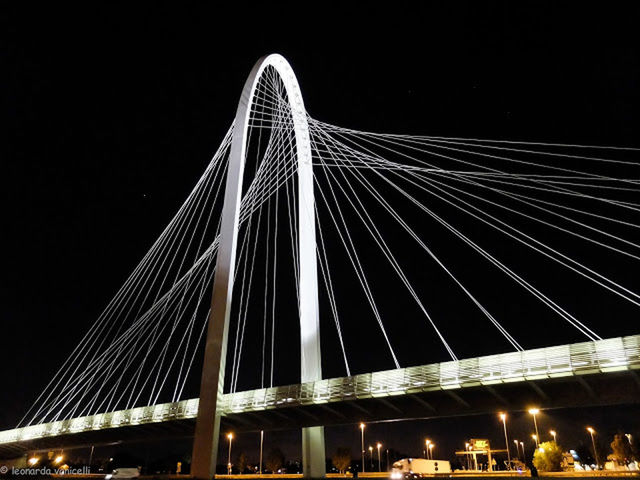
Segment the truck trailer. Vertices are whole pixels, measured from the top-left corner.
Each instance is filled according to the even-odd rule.
[[[396,480],[431,476],[444,475],[448,476],[451,472],[450,462],[446,460],[436,460],[417,458],[418,459],[406,458],[397,461],[393,463],[391,474],[391,479]]]

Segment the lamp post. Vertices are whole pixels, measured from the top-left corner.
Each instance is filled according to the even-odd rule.
[[[554,443],[557,443],[557,432],[554,430],[550,430],[550,432],[548,432],[552,435]]]
[[[362,472],[365,472],[365,458],[364,437],[364,433],[365,425],[364,423],[360,423],[361,437],[361,445],[362,465]]]
[[[533,416],[533,418],[535,431],[536,437],[536,446],[538,446],[538,439],[540,438],[539,435],[536,417],[537,415],[540,411],[538,408],[532,408],[527,411]]]
[[[473,462],[474,470],[478,471],[478,465],[477,456],[474,450],[473,457]],[[473,447],[471,446],[469,446],[469,450],[470,452],[473,451]]]
[[[508,470],[511,470],[511,461],[510,450],[508,441],[508,437],[506,423],[506,417],[507,417],[506,413],[500,413],[500,419],[502,420],[504,429],[505,442],[505,446],[507,451],[508,461]]]
[[[532,436],[531,436],[535,443],[535,447],[538,448],[539,444],[538,440],[538,436],[536,434],[532,434]]]
[[[594,437],[595,431],[592,427],[587,427],[587,430],[590,434],[592,442],[595,460],[596,460],[596,464],[599,469],[600,465],[597,451]]]
[[[372,471],[373,469],[373,456],[372,451],[373,453],[373,448],[374,447],[370,446],[368,448],[370,456],[370,465]]]
[[[518,446],[519,444],[517,439],[514,439],[514,444],[515,442],[516,448],[517,458],[520,459],[520,455],[519,446]]]
[[[433,459],[433,454],[432,450],[433,450],[435,444],[434,443],[430,443],[429,446],[429,453],[430,459],[434,460]]]
[[[230,476],[231,472],[232,465],[231,460],[231,452],[233,436],[233,433],[229,433],[227,436],[229,442],[228,459],[228,473]]]
[[[526,456],[524,448],[524,442],[520,441],[519,443],[522,450],[523,460],[524,463],[526,460]]]
[[[383,471],[381,469],[381,449],[382,445],[379,441],[376,446],[377,448],[378,457],[379,471],[379,472]]]
[[[424,451],[425,455],[424,455],[427,460],[429,457],[429,446],[431,442],[429,439],[425,439],[425,449]]]
[[[470,470],[470,455],[468,454],[466,455],[467,459],[467,469]],[[465,444],[465,450],[468,451],[470,450],[470,445],[467,441]]]
[[[259,465],[259,474],[262,475],[263,454],[263,448],[264,432],[265,431],[261,430],[260,435],[260,446]]]

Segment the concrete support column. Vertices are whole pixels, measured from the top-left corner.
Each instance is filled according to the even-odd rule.
[[[324,430],[323,426],[302,428],[302,450],[303,476],[306,478],[320,478],[325,476],[326,472]]]

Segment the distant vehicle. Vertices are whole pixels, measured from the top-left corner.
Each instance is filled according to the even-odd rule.
[[[393,463],[391,474],[391,479],[395,480],[417,478],[427,475],[447,474],[451,473],[451,469],[450,462],[445,460],[413,459],[409,458],[399,460]]]
[[[134,479],[140,477],[140,470],[138,466],[133,468],[118,468],[113,470],[112,473],[105,476],[105,480],[119,480]]]

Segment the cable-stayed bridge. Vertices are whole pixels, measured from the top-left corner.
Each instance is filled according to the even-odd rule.
[[[324,425],[370,420],[482,413],[505,407],[520,409],[533,402],[544,407],[614,404],[637,401],[639,396],[640,340],[634,321],[640,302],[633,280],[633,262],[639,261],[637,149],[626,148],[370,133],[334,126],[308,117],[294,73],[283,58],[274,54],[259,60],[247,80],[233,124],[186,201],[15,429],[0,432],[0,452],[11,452],[164,433],[195,435],[192,474],[203,479],[214,473],[221,422],[237,431],[301,426],[305,476],[324,475]]]

